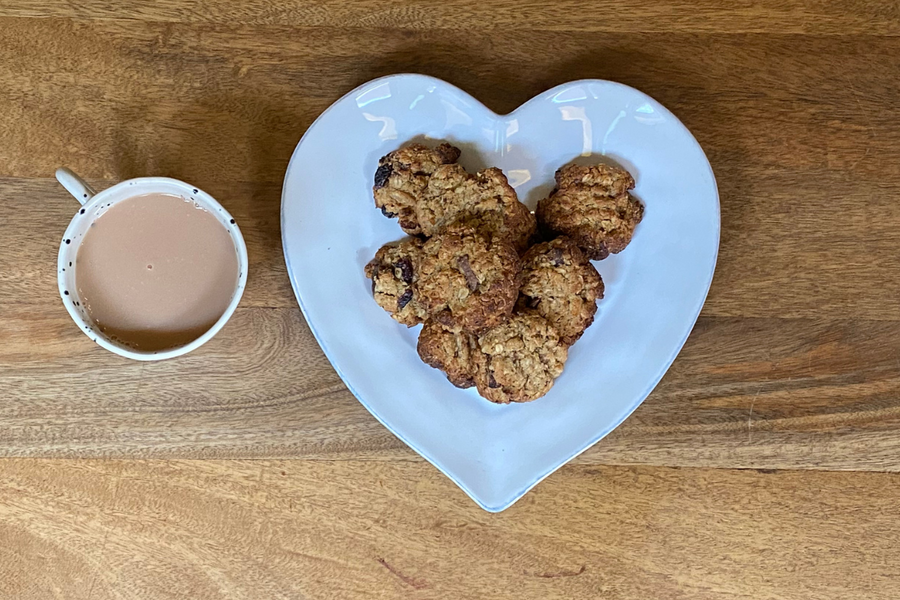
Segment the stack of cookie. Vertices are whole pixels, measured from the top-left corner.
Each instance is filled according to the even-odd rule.
[[[537,219],[519,200],[500,169],[490,168],[471,175],[457,163],[461,151],[446,143],[432,149],[414,143],[382,157],[375,175],[374,200],[385,216],[398,218],[401,228],[413,237],[383,246],[365,269],[372,282],[375,300],[399,322],[408,326],[423,324],[417,352],[426,363],[443,371],[454,386],[476,387],[481,395],[494,403],[527,402],[546,394],[563,370],[569,348],[592,322],[604,288],[602,281],[589,259],[602,259],[625,248],[643,214],[643,206],[628,193],[635,183],[627,171],[606,165],[562,167],[556,174],[557,189],[538,205]]]

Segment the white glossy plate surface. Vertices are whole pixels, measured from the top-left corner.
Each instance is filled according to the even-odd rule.
[[[486,511],[503,511],[547,475],[609,433],[648,396],[681,349],[701,309],[713,275],[719,240],[719,201],[714,177],[703,151],[687,129],[670,112],[645,94],[621,84],[597,80],[573,81],[533,98],[509,115],[497,115],[464,92],[438,79],[417,75],[397,75],[369,82],[338,100],[309,128],[297,147],[287,170],[282,199],[282,235],[286,261],[295,293],[311,329],[337,372],[362,404],[390,430],[452,479]],[[374,206],[371,189],[379,157],[410,141],[446,140],[464,149],[460,162],[471,171],[491,165],[502,169],[530,209],[553,188],[553,174],[560,165],[593,154],[602,154],[629,169],[636,179],[635,195],[645,203],[645,216],[627,250],[596,264],[607,287],[594,324],[571,350],[565,371],[547,396],[529,404],[498,406],[481,399],[474,390],[455,389],[441,373],[423,364],[415,353],[418,330],[398,325],[374,301],[363,268],[382,244],[405,236],[395,221],[385,218]]]

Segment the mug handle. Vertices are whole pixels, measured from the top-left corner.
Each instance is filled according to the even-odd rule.
[[[68,168],[60,168],[55,171],[55,176],[58,182],[74,197],[83,205],[89,201],[96,193],[94,189],[77,175]]]

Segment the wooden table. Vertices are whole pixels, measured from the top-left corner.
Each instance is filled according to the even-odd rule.
[[[0,456],[0,597],[16,599],[306,599],[406,598],[429,599],[613,598],[895,599],[900,589],[900,251],[900,13],[895,2],[772,0],[637,0],[628,5],[584,0],[526,1],[157,0],[53,2],[49,0],[3,0],[0,14]],[[349,395],[315,343],[292,297],[281,253],[278,219],[281,181],[291,150],[312,120],[341,94],[372,77],[406,71],[442,76],[503,113],[559,82],[586,77],[615,79],[650,93],[679,116],[705,148],[720,184],[723,229],[719,265],[707,305],[688,343],[658,388],[622,427],[499,516],[482,512],[460,490],[386,431]],[[70,322],[54,287],[58,240],[76,207],[51,174],[65,164],[101,188],[123,178],[160,174],[185,179],[215,195],[241,222],[253,271],[241,308],[217,338],[190,356],[158,364],[129,363],[97,347]]]

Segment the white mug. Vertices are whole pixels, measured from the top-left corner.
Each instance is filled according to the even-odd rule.
[[[123,181],[98,193],[70,170],[62,168],[56,171],[56,178],[82,205],[71,221],[61,241],[58,257],[58,284],[60,296],[69,314],[84,333],[102,347],[121,356],[142,361],[162,360],[182,355],[195,349],[210,340],[224,325],[234,312],[242,296],[247,281],[248,261],[245,241],[234,219],[216,200],[201,190],[179,180],[161,177],[145,177]],[[112,340],[95,326],[79,297],[76,282],[76,256],[83,237],[92,223],[118,202],[139,195],[152,193],[171,194],[188,198],[219,218],[232,237],[237,253],[239,275],[234,293],[226,310],[211,328],[193,341],[178,347],[154,352],[137,350]]]

